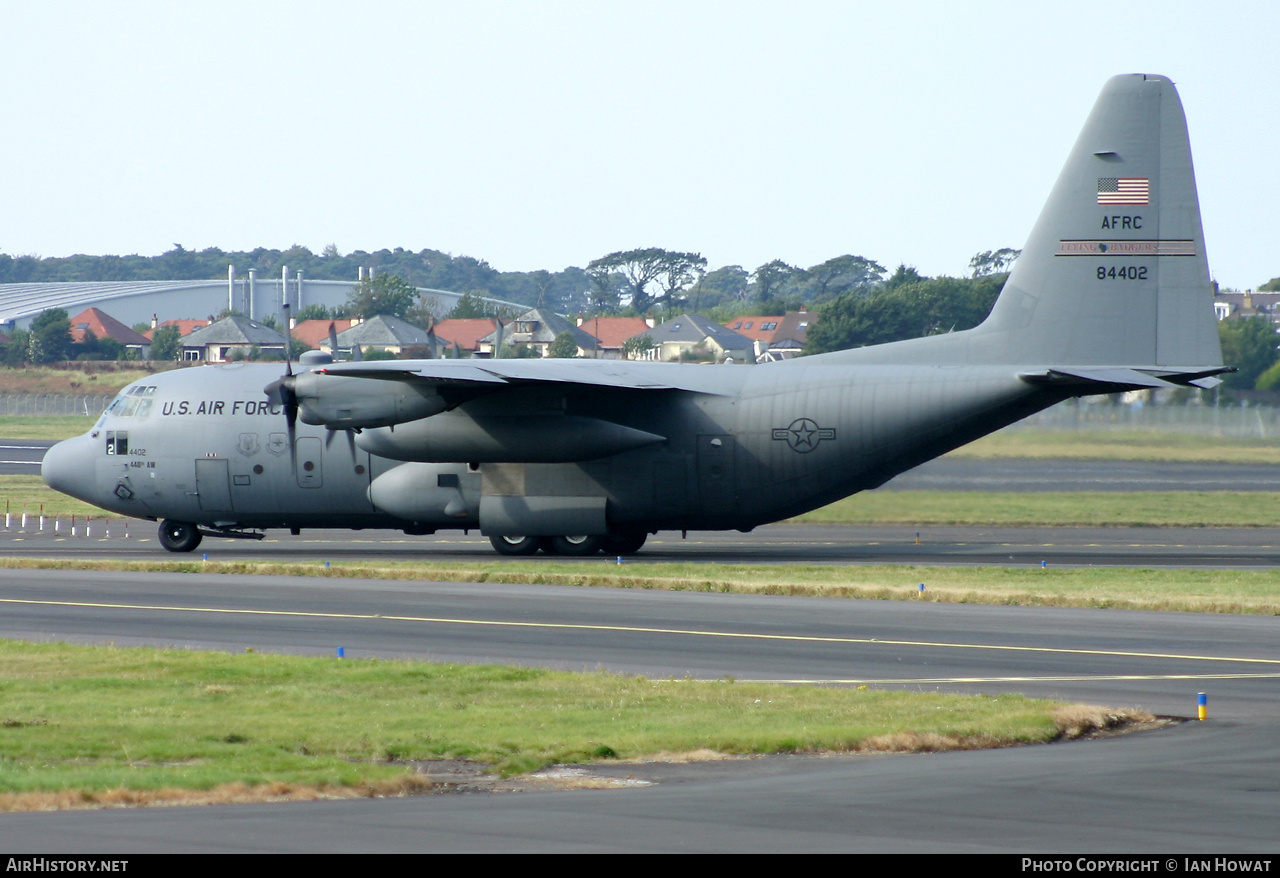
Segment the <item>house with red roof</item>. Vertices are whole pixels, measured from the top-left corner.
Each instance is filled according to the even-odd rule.
[[[159,322],[153,317],[151,328],[142,334],[149,340],[153,339],[155,331],[159,328],[172,325],[178,328],[179,336],[184,338],[197,330],[211,325],[214,321],[210,319],[175,319]]]
[[[492,334],[498,329],[499,321],[495,318],[449,318],[436,323],[433,329],[434,335],[447,350],[444,355],[451,356],[455,345],[462,356],[469,357],[481,350],[480,340]]]
[[[800,353],[807,341],[807,330],[817,317],[802,307],[800,311],[788,311],[784,316],[770,315],[754,315],[738,317],[724,323],[725,327],[749,338],[756,343],[758,361],[789,358]]]
[[[314,319],[301,321],[295,324],[290,333],[292,339],[296,342],[303,342],[309,349],[330,351],[330,326],[334,327],[334,334],[342,333],[358,323],[358,319],[341,318],[343,319]]]
[[[622,345],[628,338],[644,334],[654,327],[652,322],[638,316],[624,317],[601,316],[578,320],[578,328],[596,338],[599,343],[597,357],[603,359],[623,359]]]
[[[127,349],[133,349],[143,356],[150,345],[150,339],[95,307],[90,307],[70,319],[70,330],[73,344],[83,344],[89,332],[98,340],[111,339]]]

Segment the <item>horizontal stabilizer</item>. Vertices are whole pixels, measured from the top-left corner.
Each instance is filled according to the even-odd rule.
[[[1044,371],[1020,373],[1019,378],[1030,385],[1055,386],[1070,390],[1075,395],[1122,392],[1131,390],[1194,386],[1209,389],[1220,382],[1215,375],[1236,370],[1232,367],[1219,367],[1189,371],[1164,368],[1142,369],[1117,367],[1113,368],[1052,368]]]

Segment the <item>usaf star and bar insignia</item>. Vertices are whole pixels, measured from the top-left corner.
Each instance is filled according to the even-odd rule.
[[[786,441],[791,449],[798,453],[807,453],[813,451],[822,440],[836,440],[836,430],[832,428],[823,428],[810,418],[801,418],[794,421],[786,428],[773,428],[772,433],[772,440]]]

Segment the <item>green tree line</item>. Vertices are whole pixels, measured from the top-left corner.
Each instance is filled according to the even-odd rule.
[[[447,290],[548,308],[561,314],[588,313],[670,314],[682,311],[781,314],[802,304],[812,308],[845,295],[868,294],[885,281],[886,269],[875,260],[847,253],[804,268],[776,258],[752,270],[737,264],[710,269],[701,254],[653,247],[613,252],[592,261],[584,268],[571,266],[559,271],[501,272],[484,260],[427,249],[412,251],[401,248],[340,253],[335,245],[328,245],[318,254],[299,244],[283,250],[263,248],[231,252],[214,247],[191,251],[177,244],[161,255],[41,257],[0,253],[0,283],[68,282],[223,279],[230,264],[242,275],[252,267],[264,278],[278,277],[283,266],[314,280],[356,280],[362,267],[400,278],[412,286]],[[1015,251],[1005,250],[985,254],[997,265]]]

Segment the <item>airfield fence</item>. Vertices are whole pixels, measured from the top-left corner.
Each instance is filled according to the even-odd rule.
[[[1165,404],[1154,405],[1066,402],[1050,408],[1006,429],[1010,430],[1101,431],[1146,431],[1241,439],[1268,439],[1280,437],[1280,407],[1254,404],[1244,405]]]
[[[97,418],[114,399],[115,393],[106,395],[96,394],[81,395],[65,394],[0,394],[0,416],[84,416],[88,418]]]
[[[1128,404],[1073,402],[1069,401],[1050,408],[1006,429],[1015,430],[1099,431],[1114,430],[1142,430],[1234,438],[1270,439],[1280,437],[1280,407],[1266,405],[1156,404]],[[0,394],[0,416],[81,416],[95,419],[110,403],[115,395],[27,394]]]

